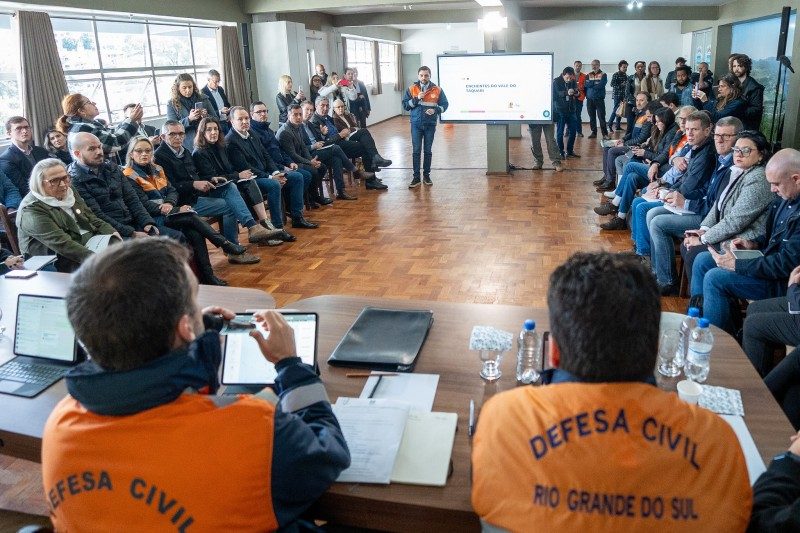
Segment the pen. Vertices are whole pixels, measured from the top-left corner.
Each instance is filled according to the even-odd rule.
[[[378,378],[375,385],[372,389],[370,393],[367,398],[372,399],[381,382],[383,377],[383,375],[378,375]]]
[[[358,378],[376,376],[395,376],[399,375],[398,373],[378,372],[371,373],[347,373],[346,376],[348,378]]]
[[[472,438],[475,428],[475,415],[474,408],[475,410],[474,400],[470,400],[469,411],[469,415],[468,436]]]

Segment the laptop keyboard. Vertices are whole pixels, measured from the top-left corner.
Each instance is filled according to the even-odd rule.
[[[5,379],[35,384],[42,384],[51,383],[63,377],[70,369],[70,367],[57,366],[15,361],[11,361],[0,367],[0,380]]]

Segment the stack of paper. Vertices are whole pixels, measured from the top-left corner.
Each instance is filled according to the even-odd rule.
[[[439,375],[418,374],[383,375],[380,380],[375,376],[369,378],[359,398],[339,398],[333,408],[351,452],[351,466],[341,474],[337,482],[388,483],[392,482],[439,486],[446,485],[457,422],[457,414],[431,412]]]

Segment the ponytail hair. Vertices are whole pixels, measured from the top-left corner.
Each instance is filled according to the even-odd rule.
[[[66,136],[69,133],[70,125],[67,119],[69,117],[77,115],[79,110],[85,105],[86,97],[79,93],[65,95],[61,102],[63,115],[56,120],[55,129],[56,129]]]

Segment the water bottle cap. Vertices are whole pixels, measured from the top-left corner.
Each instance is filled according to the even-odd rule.
[[[688,316],[691,317],[696,318],[700,316],[700,312],[699,308],[695,307],[690,307],[688,310]]]
[[[700,318],[698,321],[698,327],[702,328],[706,328],[709,327],[710,323],[708,319],[706,318]]]
[[[535,320],[530,319],[526,319],[523,325],[523,326],[525,330],[530,331],[534,330],[536,326],[536,324]]]

